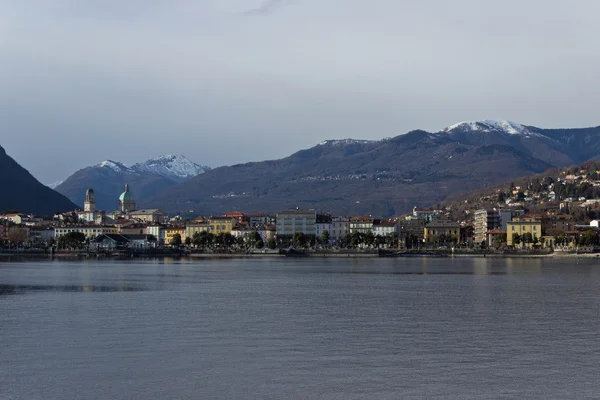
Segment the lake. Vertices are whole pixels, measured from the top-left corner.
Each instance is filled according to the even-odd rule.
[[[404,258],[394,259],[251,259],[224,260],[59,261],[0,262],[0,399],[462,399],[598,399],[600,395],[600,261],[580,259]]]

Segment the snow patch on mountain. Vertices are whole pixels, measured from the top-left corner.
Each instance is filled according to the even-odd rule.
[[[455,124],[446,128],[438,133],[452,133],[456,131],[485,132],[502,132],[511,135],[534,136],[543,136],[530,130],[525,126],[510,121],[502,120],[483,120],[479,121],[466,121]]]
[[[130,168],[133,170],[140,173],[146,173],[157,174],[178,181],[183,181],[208,171],[210,167],[199,165],[191,161],[182,155],[164,155],[150,159],[144,162],[135,164]]]
[[[52,189],[56,189],[56,187],[57,187],[64,182],[64,180],[60,180],[46,185],[48,187]]]
[[[376,140],[361,140],[353,139],[347,138],[349,139],[345,139],[327,140],[322,142],[317,145],[322,146],[328,145],[332,146],[341,146],[355,144],[366,144],[378,142],[380,141]]]
[[[130,172],[130,168],[124,164],[119,162],[117,162],[110,160],[106,160],[95,166],[98,168],[108,168],[112,170],[117,173],[128,172]]]

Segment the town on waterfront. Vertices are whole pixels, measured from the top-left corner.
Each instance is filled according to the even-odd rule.
[[[600,221],[595,219],[600,202],[595,189],[600,186],[600,175],[595,165],[563,171],[556,179],[549,177],[531,179],[520,184],[511,183],[507,189],[500,188],[478,197],[431,208],[414,208],[411,213],[391,218],[380,218],[371,215],[342,216],[310,209],[292,209],[269,213],[247,213],[235,211],[215,216],[201,216],[191,219],[168,215],[159,209],[138,209],[132,188],[127,185],[118,199],[118,209],[111,212],[96,209],[94,189],[87,189],[83,209],[46,217],[19,213],[6,213],[0,216],[0,246],[2,252],[35,251],[56,254],[77,251],[89,253],[106,253],[124,251],[152,253],[182,251],[201,254],[254,253],[262,254],[290,250],[308,253],[318,251],[339,251],[405,253],[470,253],[485,252],[506,254],[593,253],[599,250]]]

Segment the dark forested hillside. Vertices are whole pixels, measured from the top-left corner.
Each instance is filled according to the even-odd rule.
[[[0,212],[16,211],[26,213],[32,213],[42,215],[51,215],[56,212],[62,212],[75,209],[76,205],[62,195],[47,187],[38,181],[26,170],[22,167],[14,160],[6,154],[5,150],[0,145]]]
[[[233,210],[252,211],[277,210],[291,207],[312,208],[337,214],[370,214],[388,216],[404,212],[415,206],[424,206],[436,203],[451,195],[494,185],[512,178],[545,171],[552,167],[576,164],[600,156],[600,127],[568,130],[547,130],[500,121],[483,121],[458,124],[436,133],[416,131],[381,141],[363,141],[349,140],[329,141],[282,159],[217,168],[179,185],[173,186],[146,203],[173,212],[190,212],[202,214],[217,214]]]

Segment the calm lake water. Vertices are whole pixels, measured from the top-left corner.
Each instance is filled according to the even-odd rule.
[[[0,399],[452,399],[600,399],[600,260],[489,259],[418,259],[275,259],[120,262],[0,262]]]

